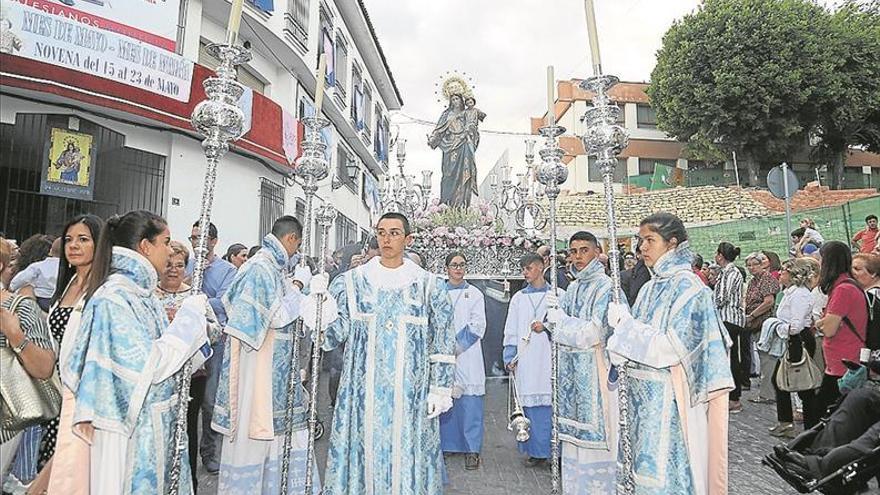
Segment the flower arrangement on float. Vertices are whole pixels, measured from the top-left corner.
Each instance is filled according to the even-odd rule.
[[[538,238],[507,232],[503,223],[495,215],[490,204],[481,202],[467,208],[453,207],[440,203],[435,197],[426,210],[416,213],[413,220],[415,245],[443,248],[484,247],[498,246],[522,248],[526,250],[532,250],[545,243]]]
[[[443,262],[448,252],[461,251],[469,258],[469,275],[491,277],[501,274],[507,276],[518,273],[518,261],[521,256],[536,249],[545,243],[540,238],[528,236],[522,232],[509,232],[502,220],[495,215],[492,205],[484,202],[478,202],[466,208],[449,206],[434,198],[425,210],[416,212],[411,220],[413,227],[413,248],[423,254],[426,259],[426,268],[437,273],[445,273]]]

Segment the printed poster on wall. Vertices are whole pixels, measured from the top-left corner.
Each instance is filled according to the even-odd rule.
[[[43,13],[79,21],[84,24],[144,42],[167,51],[175,52],[180,8],[180,0],[3,0],[4,5],[14,2],[30,6]]]
[[[193,66],[192,62],[166,49],[168,45],[158,46],[152,43],[162,43],[140,32],[136,38],[111,30],[109,23],[101,23],[90,17],[72,14],[66,11],[64,5],[32,0],[3,1],[3,7],[0,11],[0,52],[6,53],[104,78],[184,102],[189,100]],[[114,4],[135,5],[148,2],[131,0],[126,2],[113,1]],[[75,2],[78,7],[88,2]]]
[[[94,152],[93,145],[94,136],[53,127],[50,134],[50,140],[47,147],[47,159],[44,164],[41,180],[41,193],[51,195],[76,199],[91,200],[93,196],[94,174],[92,165]]]

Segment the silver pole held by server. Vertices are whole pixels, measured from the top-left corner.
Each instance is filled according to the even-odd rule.
[[[542,162],[538,169],[538,181],[546,187],[545,192],[549,202],[550,265],[551,291],[556,294],[558,287],[556,258],[557,254],[557,224],[556,201],[560,191],[560,185],[565,182],[568,176],[568,170],[561,160],[565,152],[558,144],[557,138],[564,133],[566,129],[555,124],[552,115],[548,119],[548,125],[539,129],[540,134],[545,138],[544,148],[539,151]],[[551,392],[552,404],[551,427],[551,494],[560,494],[560,483],[559,461],[560,457],[558,413],[558,346],[554,339],[551,343]],[[548,331],[552,334],[554,327],[554,323],[548,322]],[[552,68],[549,72],[552,79]],[[548,307],[548,311],[555,309]]]
[[[318,420],[317,413],[319,374],[321,363],[321,347],[323,342],[322,312],[324,296],[318,298],[316,306],[315,328],[312,333],[313,337],[312,347],[310,381],[310,400],[308,417],[309,435],[306,461],[305,494],[311,494],[313,490],[314,478],[313,467],[315,456],[315,444]],[[325,273],[325,254],[330,228],[333,224],[337,216],[337,211],[331,205],[324,205],[317,211],[317,221],[321,228],[320,239],[320,246],[318,255],[318,273]]]
[[[592,106],[588,108],[583,117],[585,132],[581,138],[588,156],[595,156],[603,177],[607,227],[610,247],[608,255],[612,281],[612,301],[620,303],[620,288],[619,253],[614,198],[613,182],[618,156],[628,143],[628,136],[625,129],[618,124],[621,108],[609,100],[608,91],[619,81],[616,77],[602,74],[596,17],[593,0],[584,0],[590,49],[594,75],[581,83],[580,88],[593,93]],[[627,363],[618,367],[619,449],[617,469],[617,494],[630,495],[635,492],[634,467],[634,455],[629,433],[630,417],[629,388]]]
[[[195,106],[191,119],[192,126],[206,138],[201,142],[207,160],[199,220],[199,236],[196,244],[192,287],[202,292],[204,272],[207,262],[207,240],[215,191],[217,172],[221,157],[228,152],[229,142],[239,139],[243,133],[244,114],[237,104],[245,89],[236,79],[236,66],[250,61],[251,53],[244,48],[231,42],[225,44],[210,44],[206,50],[221,61],[215,76],[205,80],[203,84],[207,98]],[[181,466],[189,460],[183,458],[187,450],[187,413],[192,366],[188,360],[177,376],[176,390],[175,419],[171,448],[171,462],[168,489],[169,494],[176,495],[180,492]]]
[[[306,216],[303,227],[302,252],[299,262],[302,267],[307,264],[306,254],[312,244],[312,230],[316,216],[314,205],[314,201],[318,187],[317,183],[329,176],[329,164],[325,156],[326,145],[321,136],[321,130],[330,123],[327,119],[317,116],[304,118],[305,135],[302,144],[302,154],[295,164],[294,173],[303,179],[303,189],[306,201]],[[293,349],[287,386],[286,405],[286,427],[282,450],[280,491],[281,495],[288,495],[290,456],[292,452],[292,439],[294,427],[294,402],[295,392],[300,380],[299,365],[300,339],[304,337],[301,318],[295,324],[293,339]],[[310,396],[311,403],[316,403],[316,396]],[[310,430],[310,445],[313,435]],[[322,259],[318,266],[322,266]]]

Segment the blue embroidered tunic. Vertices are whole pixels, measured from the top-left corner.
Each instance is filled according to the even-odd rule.
[[[121,446],[126,451],[114,452],[124,472],[107,472],[105,479],[94,480],[96,470],[92,470],[92,491],[131,494],[149,494],[164,493],[170,473],[170,459],[176,397],[174,379],[169,379],[200,346],[207,343],[207,338],[185,340],[179,337],[187,332],[170,328],[162,303],[153,293],[158,281],[157,272],[147,259],[134,251],[115,246],[112,257],[111,274],[84,307],[79,335],[61,372],[65,385],[75,393],[76,405],[73,421],[75,428],[82,423],[91,423],[95,430],[95,436],[112,434],[114,439],[103,436],[107,445]],[[175,321],[174,328],[204,333],[205,320],[181,310]],[[181,466],[181,493],[192,493],[188,456],[184,451]],[[96,453],[92,444],[93,460],[115,455],[108,452]],[[106,471],[115,471],[115,466],[101,466]]]
[[[705,493],[722,478],[726,487],[726,430],[727,393],[733,386],[728,357],[729,338],[715,307],[712,293],[691,270],[692,253],[685,241],[676,249],[661,256],[653,268],[654,276],[640,291],[633,312],[634,319],[624,319],[608,342],[608,350],[626,359],[629,364],[629,398],[628,436],[633,448],[636,494]],[[723,468],[723,473],[712,472]]]
[[[337,277],[331,285],[330,292],[337,302],[339,317],[327,330],[324,350],[330,350],[345,343],[344,363],[333,420],[325,482],[325,495],[379,495],[442,494],[441,476],[442,466],[438,419],[427,419],[427,396],[429,392],[450,396],[453,383],[455,336],[452,307],[444,282],[408,260],[400,268],[390,269],[382,266],[378,257]]]

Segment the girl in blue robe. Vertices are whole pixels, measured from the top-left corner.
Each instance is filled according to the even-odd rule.
[[[73,420],[73,431],[90,442],[90,492],[96,494],[158,494],[167,491],[172,455],[176,455],[172,440],[177,400],[174,376],[191,357],[197,370],[210,353],[206,331],[206,298],[202,294],[185,298],[170,326],[162,304],[155,294],[159,270],[163,270],[170,254],[170,235],[165,219],[146,211],[133,211],[123,216],[110,218],[101,233],[87,287],[87,299],[78,336],[68,360],[61,366],[62,380],[74,393],[76,403]],[[187,454],[184,450],[181,461],[180,494],[193,493]]]
[[[693,255],[687,244],[687,233],[681,220],[669,213],[657,213],[645,218],[640,225],[641,251],[646,265],[652,269],[653,277],[640,291],[631,315],[624,303],[610,304],[608,319],[615,331],[608,341],[608,350],[613,363],[626,369],[627,431],[620,431],[621,441],[628,440],[632,448],[631,471],[618,470],[618,477],[628,478],[635,484],[635,494],[727,494],[727,394],[733,387],[728,358],[730,340],[714,305],[712,293],[691,270]],[[620,447],[617,458],[622,462],[624,453]],[[624,401],[624,391],[622,386],[619,392]]]

